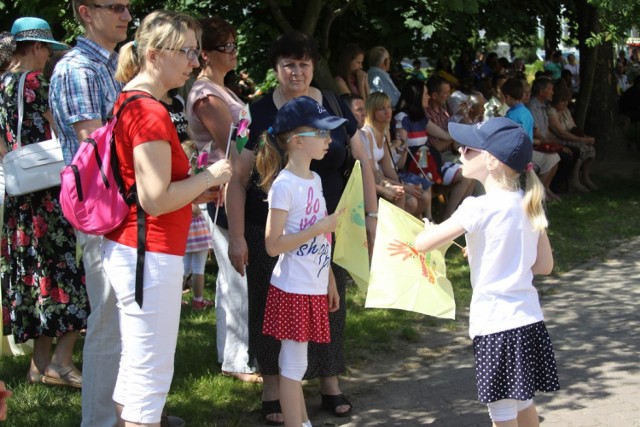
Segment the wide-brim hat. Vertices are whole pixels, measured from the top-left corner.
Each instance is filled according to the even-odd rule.
[[[50,44],[54,50],[65,50],[70,48],[69,46],[54,39],[49,25],[45,20],[34,17],[24,17],[16,20],[13,24],[11,31],[16,41],[37,41]]]
[[[300,127],[305,126],[321,130],[332,130],[337,128],[346,122],[346,119],[331,115],[324,107],[312,98],[305,96],[301,96],[291,100],[285,104],[279,109],[272,127],[272,133],[276,135],[293,130]]]
[[[528,135],[520,125],[510,119],[502,117],[498,117],[473,125],[468,125],[456,123],[449,123],[448,128],[452,138],[461,145],[489,152],[501,162],[517,172],[524,172],[532,159],[533,145]]]

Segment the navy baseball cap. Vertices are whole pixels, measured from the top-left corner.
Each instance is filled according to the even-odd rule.
[[[454,123],[448,125],[449,132],[453,139],[461,145],[486,151],[517,172],[524,172],[532,159],[533,145],[529,137],[521,126],[508,118],[498,117],[477,124],[469,125]]]
[[[313,128],[321,130],[332,130],[344,124],[347,120],[343,118],[330,115],[326,109],[312,98],[305,96],[301,96],[289,101],[279,109],[274,122],[271,127],[271,133],[275,135],[281,134],[303,126],[307,126]]]

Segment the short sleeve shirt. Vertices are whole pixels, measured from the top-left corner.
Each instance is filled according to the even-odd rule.
[[[532,142],[533,138],[534,120],[531,113],[522,103],[518,103],[510,108],[507,112],[505,117],[508,118],[517,123],[520,124],[529,137]]]
[[[538,129],[538,130],[545,139],[548,135],[549,125],[548,121],[548,117],[545,104],[541,102],[536,98],[532,97],[527,105],[533,117],[534,123],[534,127]]]
[[[534,230],[523,208],[523,193],[497,190],[482,196],[466,198],[451,218],[466,230],[467,252],[473,291],[470,309],[470,320],[469,333],[472,338],[478,335],[486,335],[523,326],[543,320],[542,313],[537,292],[532,283],[533,279],[532,267],[537,258],[537,246],[540,233]]]
[[[166,142],[155,142],[156,141],[169,141],[171,148],[171,182],[180,181],[188,178],[190,167],[188,160],[181,146],[176,129],[166,108],[159,102],[150,98],[142,98],[129,102],[120,116],[114,131],[121,174],[126,188],[130,188],[135,181],[133,150],[136,146],[147,143],[162,144]],[[187,204],[175,211],[158,216],[145,215],[146,236],[146,251],[184,256],[188,232],[191,221],[191,205]],[[134,203],[123,225],[105,237],[129,247],[137,247],[137,229],[136,216],[137,208]],[[141,92],[135,91],[123,92],[116,103],[116,109],[128,97]]]
[[[117,54],[109,51],[94,42],[83,37],[78,37],[76,46],[64,55],[56,65],[51,80],[49,102],[56,126],[59,132],[58,137],[62,147],[65,163],[69,165],[79,146],[78,138],[73,125],[79,122],[93,120],[100,120],[105,122],[123,86],[120,82],[116,81],[115,74],[118,58]]]
[[[331,233],[316,236],[305,242],[295,249],[280,255],[272,274],[271,283],[285,292],[292,293],[314,295],[322,295],[327,293],[331,255]],[[319,175],[313,172],[313,179],[302,178],[284,169],[274,181],[268,196],[269,208],[287,211],[287,217],[284,229],[284,234],[295,234],[310,227],[316,222],[327,216],[327,211]]]

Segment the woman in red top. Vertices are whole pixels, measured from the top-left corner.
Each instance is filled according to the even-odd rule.
[[[122,340],[122,352],[117,381],[113,396],[120,425],[138,425],[159,426],[162,411],[171,382],[179,321],[183,266],[182,262],[191,218],[191,202],[206,202],[208,189],[229,181],[231,173],[228,161],[221,160],[193,176],[189,176],[189,162],[181,147],[177,132],[165,107],[158,101],[171,89],[183,86],[198,63],[201,28],[193,18],[177,12],[157,11],[145,17],[136,33],[135,41],[122,47],[116,77],[127,84],[113,107],[116,112],[126,98],[141,94],[145,97],[131,101],[120,116],[115,132],[121,173],[126,186],[136,184],[139,202],[145,213],[146,248],[144,265],[143,302],[140,306],[135,300],[137,228],[136,219],[137,208],[134,204],[123,226],[107,235],[103,242],[103,266],[117,297]]]

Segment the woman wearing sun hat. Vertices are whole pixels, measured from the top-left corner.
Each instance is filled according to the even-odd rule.
[[[0,271],[3,299],[4,334],[13,333],[17,344],[34,338],[34,349],[27,378],[28,382],[37,382],[81,388],[83,377],[72,361],[73,348],[79,332],[86,324],[89,308],[82,265],[77,265],[75,254],[76,241],[73,229],[63,217],[58,199],[60,190],[59,186],[19,196],[5,196],[4,217],[1,242]],[[0,145],[3,154],[17,148],[18,110],[18,97],[24,98],[24,115],[22,123],[21,141],[23,145],[50,139],[52,118],[48,103],[48,82],[41,73],[53,51],[69,48],[53,38],[49,24],[44,20],[33,17],[25,17],[15,20],[10,33],[0,34],[0,61],[8,62],[5,74],[0,75]],[[20,77],[26,73],[23,93],[18,93]],[[52,357],[50,353],[54,336],[58,340]]]

